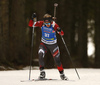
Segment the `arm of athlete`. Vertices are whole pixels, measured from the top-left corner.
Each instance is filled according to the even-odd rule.
[[[34,21],[32,19],[30,20],[28,25],[31,27],[33,27],[33,25],[36,27],[41,27],[43,25],[43,21],[32,22]]]
[[[37,19],[36,14],[37,13],[33,13],[31,19],[32,20],[30,20],[28,25],[31,27],[35,26],[36,27],[41,27],[43,25],[43,21],[37,21],[36,17]]]
[[[64,35],[64,33],[60,27],[59,28],[58,24],[55,23],[55,27],[54,25],[55,32],[56,30],[58,34],[62,36]]]

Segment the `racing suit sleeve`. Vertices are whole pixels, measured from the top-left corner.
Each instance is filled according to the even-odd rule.
[[[43,21],[32,22],[34,21],[32,20],[30,20],[28,25],[31,27],[33,27],[33,25],[36,27],[41,27],[43,25]]]
[[[63,30],[58,26],[59,25],[55,23],[55,27],[54,25],[55,32],[56,30],[58,34],[63,36],[64,34]]]

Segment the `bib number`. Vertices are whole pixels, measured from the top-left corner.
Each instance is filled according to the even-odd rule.
[[[45,33],[45,37],[49,37],[49,34]]]

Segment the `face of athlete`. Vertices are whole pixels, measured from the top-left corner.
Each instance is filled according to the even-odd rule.
[[[50,24],[52,23],[48,22],[43,23],[46,25],[44,26],[50,27],[52,25]]]

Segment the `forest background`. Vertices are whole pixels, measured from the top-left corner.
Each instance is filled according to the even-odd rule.
[[[32,28],[28,26],[29,21],[31,17],[34,12],[37,14],[37,19],[39,20],[43,20],[43,15],[46,13],[50,13],[53,17],[54,13],[54,3],[58,3],[57,11],[56,18],[57,16],[56,22],[61,28],[64,31],[65,35],[63,36],[68,47],[72,59],[74,63],[77,68],[100,68],[100,19],[100,0],[0,0],[0,69],[2,70],[4,66],[7,70],[12,68],[16,69],[20,69],[24,67],[25,66],[29,66],[30,64],[31,48],[32,32]],[[73,66],[69,58],[69,56],[62,41],[60,36],[58,34],[57,36],[58,40],[58,44],[60,48],[60,52],[61,56],[60,56],[62,64],[63,64],[64,68],[72,68]],[[39,28],[35,28],[34,39],[33,53],[32,64],[34,66],[38,66],[38,48],[40,43],[41,37],[41,29]],[[52,56],[48,50],[48,52],[44,59],[46,68],[54,68],[55,64]],[[93,44],[89,48],[89,42]],[[92,52],[93,48],[94,46],[94,52],[93,50]],[[88,53],[90,52],[91,54]]]

